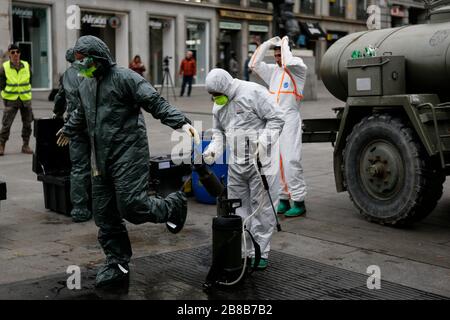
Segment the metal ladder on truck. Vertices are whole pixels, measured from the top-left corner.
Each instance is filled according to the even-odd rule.
[[[435,137],[436,139],[436,147],[439,154],[442,169],[446,171],[450,171],[450,164],[448,161],[446,164],[445,153],[450,153],[450,149],[446,148],[444,142],[446,139],[450,139],[450,123],[447,130],[448,134],[440,134],[439,129],[438,120],[447,120],[450,122],[450,102],[446,102],[437,105],[437,106],[431,103],[424,103],[418,106],[418,109],[426,108],[428,107],[431,111],[431,115],[433,123]],[[426,118],[421,120],[426,123]]]

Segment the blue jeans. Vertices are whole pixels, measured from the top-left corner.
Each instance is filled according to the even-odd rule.
[[[189,85],[187,95],[190,96],[192,88],[192,86],[193,76],[183,76],[183,78],[181,90],[180,96],[183,96],[184,94],[185,89],[186,85]]]

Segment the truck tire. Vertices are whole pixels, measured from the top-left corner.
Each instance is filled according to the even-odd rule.
[[[426,217],[435,207],[442,194],[442,185],[445,180],[445,176],[428,155],[413,130],[400,119],[386,114],[375,114],[365,118],[354,127],[352,133],[347,137],[345,149],[343,151],[343,175],[350,198],[363,216],[370,221],[386,225],[399,226],[409,225]]]

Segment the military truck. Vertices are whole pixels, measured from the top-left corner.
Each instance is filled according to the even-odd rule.
[[[339,40],[329,48],[322,59],[321,76],[326,88],[337,98],[346,102],[345,107],[338,109],[336,119],[304,120],[304,142],[331,141],[334,145],[334,169],[337,192],[347,191],[356,207],[368,220],[382,224],[399,226],[411,224],[424,218],[434,209],[443,192],[443,183],[450,170],[450,0],[427,2],[428,18],[427,24],[403,26],[396,28],[366,31],[351,34]],[[354,54],[370,47],[375,49],[375,56],[359,56]]]

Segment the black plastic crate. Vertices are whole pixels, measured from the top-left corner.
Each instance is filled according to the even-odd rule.
[[[36,139],[36,144],[33,156],[32,169],[36,174],[46,174],[60,176],[68,175],[70,172],[71,166],[69,150],[69,146],[61,147],[57,146],[56,142],[57,140],[56,133],[62,128],[64,123],[62,119],[43,118],[43,119],[34,119],[34,136]]]
[[[191,173],[190,159],[185,159],[182,162],[181,159],[173,160],[171,159],[171,155],[164,155],[162,156],[154,156],[150,157],[150,179],[149,183],[151,191],[159,195],[164,197],[171,193],[181,189],[185,180]]]
[[[37,178],[38,180],[43,182],[45,208],[50,210],[56,212],[69,216],[72,209],[70,194],[70,175],[62,176],[58,176],[39,174]]]
[[[0,201],[2,200],[6,200],[7,194],[6,183],[2,181],[0,181]]]

